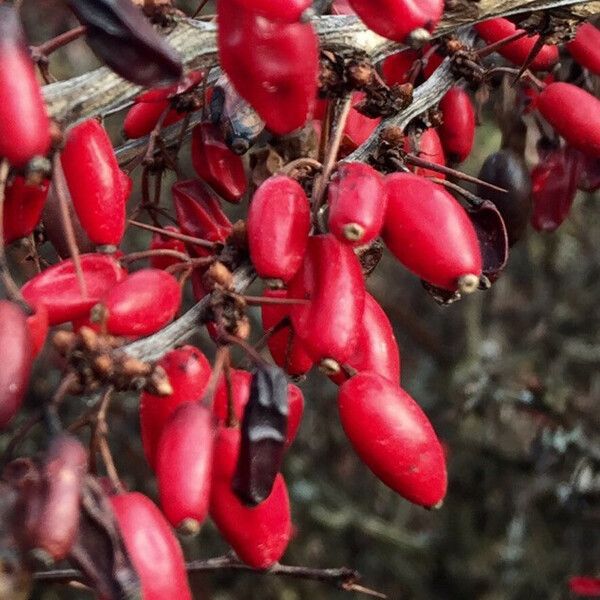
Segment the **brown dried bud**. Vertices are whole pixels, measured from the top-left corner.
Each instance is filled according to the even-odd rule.
[[[381,134],[381,140],[386,143],[392,146],[398,146],[402,147],[404,142],[404,133],[402,128],[397,126],[389,126],[384,129]]]
[[[162,396],[167,396],[173,394],[173,390],[166,372],[161,366],[156,366],[146,383],[145,390],[152,394]]]
[[[217,261],[210,266],[204,278],[210,290],[216,285],[220,286],[225,289],[230,289],[233,285],[233,276],[230,270],[221,262]]]
[[[73,349],[76,344],[77,336],[72,332],[63,330],[59,330],[53,335],[52,339],[52,343],[56,349],[60,354],[65,355],[69,353]]]
[[[125,357],[122,361],[121,365],[121,369],[124,375],[130,377],[138,377],[145,376],[149,375],[152,371],[152,366],[138,359],[131,357]]]
[[[251,326],[248,317],[244,316],[237,321],[234,333],[235,336],[243,340],[245,340],[249,338],[251,330]]]
[[[99,376],[103,377],[107,377],[111,375],[113,371],[114,367],[114,363],[111,357],[107,354],[102,354],[94,358],[92,365],[94,370]]]
[[[228,242],[240,249],[246,249],[248,246],[248,242],[246,222],[240,219],[233,224],[232,232],[228,238]]]
[[[452,38],[447,41],[446,46],[447,51],[451,54],[452,54],[456,53],[464,49],[464,46],[462,42],[456,38]]]
[[[79,336],[84,348],[90,352],[95,351],[98,347],[98,334],[91,328],[86,326],[82,326],[79,331]]]
[[[349,82],[352,86],[358,89],[362,89],[372,84],[374,76],[374,69],[372,65],[362,61],[359,62],[354,62],[348,65],[347,70],[347,74]]]

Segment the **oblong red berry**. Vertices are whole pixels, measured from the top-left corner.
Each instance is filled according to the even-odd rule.
[[[243,562],[256,569],[267,569],[280,559],[284,552],[290,539],[291,529],[290,504],[285,482],[281,474],[277,475],[271,494],[259,506],[251,507],[244,505],[232,491],[232,484],[238,459],[240,443],[240,430],[236,428],[220,428],[215,446],[210,506],[210,514],[221,533]]]
[[[583,23],[578,27],[575,39],[565,46],[571,55],[580,65],[596,74],[600,74],[600,30],[591,23]]]
[[[127,276],[126,272],[113,257],[102,254],[85,254],[80,257],[83,276],[87,289],[87,296],[82,295],[79,285],[74,264],[72,259],[65,260],[51,267],[36,275],[23,286],[21,291],[26,301],[31,305],[40,303],[46,305],[50,325],[56,325],[83,316],[113,287]]]
[[[173,390],[172,394],[165,396],[157,396],[145,391],[141,393],[140,404],[140,420],[142,441],[145,455],[150,466],[155,470],[156,464],[156,454],[161,434],[166,423],[177,407],[188,402],[194,402],[201,399],[211,374],[211,367],[209,361],[201,351],[195,347],[187,345],[168,352],[157,364],[164,369]]]
[[[129,109],[125,117],[123,125],[123,132],[125,137],[129,139],[136,139],[149,135],[157,124],[162,115],[169,106],[170,102],[166,100],[151,102],[138,102]],[[183,119],[185,115],[183,112],[179,113],[174,109],[170,109],[163,121],[163,126],[168,126]]]
[[[43,483],[39,498],[32,498],[30,505],[28,540],[32,547],[43,549],[55,560],[61,560],[66,557],[75,541],[79,525],[81,491],[88,464],[88,454],[86,449],[78,439],[64,432],[53,439],[48,448],[42,469]]]
[[[522,31],[512,22],[504,18],[495,18],[483,22],[477,23],[474,27],[483,40],[490,44],[500,41]],[[498,48],[497,52],[512,63],[518,65],[523,65],[539,38],[538,35],[524,37],[506,44]],[[543,45],[540,51],[528,67],[533,70],[550,70],[558,60],[558,47],[553,45]]]
[[[419,28],[423,28],[431,32],[442,17],[444,6],[443,0],[420,0],[416,2],[412,0],[350,0],[350,4],[364,23],[371,29],[382,36],[402,43],[412,31]]]
[[[410,74],[416,61],[420,58],[419,53],[412,50],[406,50],[392,55],[385,59],[382,64],[382,73],[387,84],[390,86],[397,84],[403,84],[409,82]]]
[[[105,129],[94,119],[89,119],[72,128],[67,134],[66,142],[61,154],[61,162],[73,204],[81,224],[91,241],[98,245],[119,245],[124,234],[126,215],[125,200],[121,174],[111,142]]]
[[[287,23],[291,23],[299,21],[302,15],[312,4],[311,0],[237,0],[241,6],[248,10],[273,21],[282,21]]]
[[[531,215],[531,224],[537,231],[554,232],[568,216],[576,194],[580,170],[579,153],[567,147],[558,149],[549,153],[533,170],[531,174],[531,199],[533,203],[533,211]]]
[[[352,355],[358,339],[358,327],[361,322],[365,298],[365,286],[359,261],[350,247],[341,243],[331,234],[314,236],[310,238],[302,268],[289,284],[289,297],[310,299],[310,303],[293,305],[290,313],[294,329],[300,337],[304,345],[315,360],[332,359],[341,363]]]
[[[0,341],[4,348],[3,365],[0,371],[0,429],[4,429],[20,408],[29,380],[33,359],[31,340],[25,314],[17,305],[7,300],[0,300]]]
[[[192,164],[199,177],[209,185],[218,194],[227,201],[239,203],[247,188],[247,179],[242,158],[236,154],[226,145],[223,135],[218,126],[211,123],[199,123],[192,131],[192,139],[191,150]]]
[[[296,376],[304,375],[312,368],[314,361],[303,345],[299,337],[295,332],[291,322],[287,325],[282,327],[268,337],[267,344],[272,357],[276,364],[285,370],[289,375]],[[265,303],[261,305],[262,322],[265,333],[281,323],[285,318],[290,319],[291,305],[282,305]],[[268,298],[284,299],[288,298],[287,290],[265,290],[264,296]]]
[[[6,244],[27,236],[32,233],[39,221],[48,195],[49,181],[45,180],[39,185],[28,185],[23,177],[17,176],[6,186],[3,218],[4,230],[4,240]]]
[[[196,532],[208,515],[210,496],[210,484],[213,458],[214,440],[216,432],[216,422],[210,409],[196,402],[186,402],[178,407],[169,418],[162,431],[157,451],[156,473],[161,507],[166,517],[173,526],[191,532]]]
[[[35,156],[43,156],[48,152],[50,145],[50,123],[27,43],[17,12],[11,4],[0,4],[0,60],[2,64],[0,71],[0,155],[17,167],[22,167]]]
[[[427,128],[419,137],[414,140],[407,138],[405,140],[405,151],[416,155],[417,157],[436,165],[445,166],[446,160],[442,143],[439,134],[435,128]],[[428,167],[412,166],[414,173],[423,177],[435,177],[441,179],[445,179],[446,175]]]
[[[182,232],[188,235],[213,242],[223,243],[232,232],[232,225],[222,209],[219,200],[214,193],[199,180],[189,180],[178,182],[172,186],[173,201],[179,226]],[[201,257],[210,254],[206,248],[195,245],[194,248]]]
[[[413,503],[433,508],[442,501],[446,493],[447,475],[443,449],[428,419],[416,402],[396,384],[375,373],[363,372],[351,378],[339,388],[338,405],[341,422],[347,436],[358,455],[382,482]]]
[[[299,269],[306,251],[310,226],[310,206],[304,190],[296,180],[284,175],[275,175],[263,182],[254,195],[248,212],[247,227],[248,241],[251,260],[259,276],[264,278],[281,279],[285,282],[289,281]]]
[[[383,234],[384,240],[391,251],[407,268],[426,281],[440,288],[455,290],[460,286],[465,291],[473,291],[477,286],[482,269],[482,259],[476,232],[466,212],[454,198],[439,185],[413,174],[400,173],[387,176],[388,206]]]
[[[453,86],[444,96],[439,105],[443,115],[443,122],[439,129],[440,140],[446,153],[453,161],[462,162],[469,156],[473,146],[475,133],[475,111],[469,95],[462,87]]]
[[[343,163],[332,177],[328,190],[329,217],[328,222],[330,232],[343,242],[355,245],[365,244],[376,238],[380,233],[384,220],[387,203],[387,197],[382,175],[370,166],[363,163]]]
[[[233,407],[233,416],[237,421],[241,421],[249,398],[252,375],[247,371],[235,369],[230,369],[231,396]],[[293,442],[301,423],[304,409],[304,398],[300,389],[296,385],[289,383],[288,388],[288,415],[286,439],[286,446],[290,446]],[[220,423],[225,424],[228,419],[228,388],[222,376],[216,390],[213,402],[213,413]]]
[[[177,279],[167,272],[159,269],[143,269],[130,275],[107,293],[101,302],[109,313],[106,322],[107,331],[115,335],[147,335],[159,330],[173,319],[181,303],[181,288]]]
[[[554,82],[546,86],[538,96],[536,105],[541,114],[564,139],[572,146],[586,153],[596,157],[600,157],[600,100],[586,91],[572,84],[561,82]]]
[[[242,97],[246,99],[258,113],[272,132],[279,135],[288,133],[302,126],[310,116],[314,107],[317,89],[318,63],[318,39],[311,25],[299,23],[287,24],[270,21],[251,12],[232,0],[220,0],[217,4],[218,23],[218,42],[221,65]]]
[[[176,537],[159,510],[149,498],[137,492],[130,492],[111,497],[110,500],[126,549],[141,583],[142,596],[144,600],[163,600],[167,598],[176,598],[180,600],[193,600],[188,583],[183,553]]]
[[[390,322],[385,312],[374,298],[367,293],[365,299],[365,305],[356,350],[345,364],[359,372],[367,371],[379,374],[394,383],[398,383],[400,379],[400,356],[397,342]],[[343,383],[348,377],[341,373],[331,377],[333,381],[339,384]]]

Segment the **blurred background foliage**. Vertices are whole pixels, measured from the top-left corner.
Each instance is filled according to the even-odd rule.
[[[402,353],[402,384],[429,414],[447,449],[450,479],[448,496],[442,509],[431,513],[408,504],[381,484],[354,455],[339,424],[335,400],[336,387],[318,373],[301,383],[307,402],[301,433],[284,462],[292,500],[295,536],[284,559],[286,563],[319,567],[347,566],[361,571],[364,584],[387,594],[390,599],[491,600],[566,599],[568,575],[600,573],[600,310],[600,214],[597,197],[579,194],[568,220],[552,236],[532,232],[512,250],[506,272],[492,288],[445,308],[435,304],[414,277],[386,255],[367,285],[392,320]],[[191,576],[196,597],[217,600],[334,600],[353,596],[318,583],[292,581],[269,576],[229,573]],[[110,441],[124,484],[156,498],[156,485],[142,455],[136,396],[119,395],[110,414]],[[76,24],[59,0],[24,0],[23,14],[32,45],[42,42]],[[59,80],[88,71],[98,64],[81,39],[52,55],[50,70]],[[500,148],[501,138],[490,104],[485,109],[474,152],[461,169],[475,175],[486,156]],[[49,351],[40,358],[27,403],[31,409],[52,391],[58,380],[57,359]],[[187,558],[206,558],[228,551],[212,524],[207,524],[197,538],[182,541]],[[47,585],[36,587],[34,599],[91,598],[88,592]],[[39,430],[22,445],[21,454],[33,454],[45,441]],[[71,397],[62,411],[67,423],[81,411],[80,401]],[[108,120],[116,144],[122,143],[119,130],[121,114]],[[210,355],[214,352],[209,339],[202,331],[194,341]],[[145,247],[149,238],[143,232],[132,240],[132,247]],[[254,311],[254,337],[260,337],[260,315]],[[194,177],[192,168],[183,161],[185,176]],[[0,444],[4,447],[10,434],[3,435]],[[193,11],[192,2],[178,5]],[[173,181],[165,178],[165,191]]]

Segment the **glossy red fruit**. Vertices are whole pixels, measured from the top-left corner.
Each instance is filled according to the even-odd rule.
[[[213,242],[223,243],[232,232],[232,225],[222,209],[219,200],[212,191],[199,180],[189,180],[176,183],[172,186],[173,201],[179,226],[182,232],[188,235]],[[208,256],[211,252],[203,247],[194,245],[194,249],[201,256]]]
[[[131,139],[136,139],[149,135],[157,124],[164,111],[168,108],[170,104],[169,100],[163,100],[154,102],[138,102],[129,109],[125,117],[123,125],[123,132],[126,138]],[[163,126],[168,126],[184,119],[185,113],[179,113],[175,109],[171,109],[168,113],[163,122]]]
[[[248,402],[252,375],[246,371],[235,369],[230,369],[231,393],[235,418],[238,422],[242,420],[245,407]],[[302,419],[304,408],[304,398],[300,389],[293,384],[288,384],[288,418],[286,438],[286,446],[290,446],[294,441]],[[224,424],[228,421],[227,387],[223,378],[221,378],[214,397],[213,406],[213,413],[220,423]]]
[[[576,596],[597,598],[600,594],[600,578],[585,576],[574,576],[569,578],[569,590]]]
[[[124,280],[110,290],[103,299],[102,303],[108,312],[108,317],[106,323],[107,331],[114,335],[148,335],[161,329],[175,317],[181,303],[181,288],[177,279],[167,272],[157,269],[143,269],[130,275]]]
[[[417,403],[396,384],[375,373],[363,372],[351,378],[339,388],[338,405],[341,422],[347,436],[359,456],[382,482],[411,502],[427,507],[435,507],[441,503],[446,493],[447,477],[444,452],[430,422]]]
[[[291,523],[289,499],[285,482],[281,474],[277,475],[271,494],[262,503],[255,507],[249,507],[243,504],[232,491],[232,485],[238,458],[240,442],[240,430],[236,428],[220,428],[215,447],[210,506],[210,514],[220,532],[243,562],[255,569],[267,569],[281,558],[289,542],[291,531]]]
[[[165,371],[174,392],[167,396],[157,396],[143,391],[140,400],[140,420],[142,440],[145,455],[150,467],[156,469],[156,453],[160,438],[166,422],[178,407],[183,404],[200,400],[203,395],[211,374],[211,367],[209,362],[202,352],[195,347],[187,345],[171,351],[164,356],[158,363]]]
[[[3,365],[0,371],[0,429],[4,429],[20,408],[28,384],[33,358],[31,339],[25,315],[17,305],[7,300],[0,300],[0,342],[4,348]]]
[[[411,72],[415,63],[420,57],[418,52],[411,50],[408,50],[391,55],[382,62],[382,73],[386,83],[390,86],[397,84],[403,84],[409,81]]]
[[[363,100],[365,96],[364,92],[357,92],[353,94],[353,106],[350,111],[345,126],[341,146],[340,154],[345,155],[353,151],[361,145],[370,137],[381,121],[381,118],[371,118],[364,115],[354,108],[358,104]]]
[[[306,251],[310,226],[310,206],[304,190],[296,180],[284,175],[275,175],[263,182],[254,195],[248,212],[247,227],[248,241],[251,260],[260,277],[274,279],[281,279],[285,282],[289,281],[299,269]]]
[[[600,157],[600,100],[586,91],[572,84],[561,82],[555,82],[546,86],[539,95],[537,101],[537,108],[542,115],[571,146],[595,157]]]
[[[113,257],[102,254],[85,254],[80,257],[84,280],[87,287],[87,296],[82,295],[77,279],[75,267],[72,259],[65,260],[51,267],[36,275],[25,284],[21,290],[24,298],[31,306],[40,303],[46,305],[50,325],[60,324],[84,316],[112,288],[126,277],[127,273]]]
[[[387,176],[388,206],[383,234],[384,240],[391,251],[407,268],[426,281],[440,288],[455,290],[460,287],[465,292],[476,289],[482,269],[482,259],[476,232],[466,212],[456,200],[441,186],[416,175],[400,173]]]
[[[359,372],[367,371],[379,374],[394,383],[399,383],[400,377],[400,358],[398,346],[391,324],[385,312],[373,297],[367,293],[365,299],[365,306],[361,323],[359,327],[359,339],[354,354],[346,361],[347,365]],[[342,384],[347,378],[345,374],[341,373],[330,377],[335,383]]]
[[[480,37],[489,44],[494,43],[507,38],[523,30],[517,29],[516,25],[507,19],[501,18],[496,18],[475,24],[475,28]],[[518,65],[523,65],[539,38],[538,34],[533,36],[526,36],[498,48],[497,52],[512,63]],[[558,62],[558,47],[553,45],[543,45],[540,51],[529,66],[531,70],[548,71]]]
[[[317,91],[318,61],[318,40],[311,24],[287,24],[272,22],[245,9],[236,0],[220,0],[217,5],[219,53],[222,67],[239,93],[252,105],[272,132],[279,135],[288,133],[302,126],[312,113]]]
[[[464,89],[454,86],[446,93],[439,105],[443,115],[443,122],[439,129],[440,138],[445,152],[453,161],[462,162],[468,157],[473,147],[475,132],[475,111],[469,95]]]
[[[575,39],[565,46],[571,55],[580,65],[596,74],[600,74],[600,30],[591,23],[583,23],[578,27]]]
[[[361,321],[365,300],[365,287],[360,263],[350,247],[341,243],[331,234],[310,237],[303,266],[289,286],[289,296],[293,298],[309,298],[311,303],[291,306],[291,322],[307,350],[315,360],[331,359],[343,364],[354,352],[358,338],[358,326]]]
[[[441,140],[435,128],[427,128],[418,138],[405,138],[405,151],[415,155],[421,159],[440,166],[446,166],[446,161],[444,151]],[[425,177],[435,177],[441,179],[446,179],[445,174],[423,167],[411,167],[415,174]]]
[[[45,305],[38,302],[32,309],[31,315],[27,316],[27,325],[30,335],[32,347],[32,356],[35,358],[44,346],[48,331],[49,326],[48,317],[48,311]]]
[[[75,541],[79,526],[81,491],[88,464],[88,454],[86,449],[78,439],[68,434],[63,433],[54,438],[49,445],[42,468],[43,482],[39,495],[32,497],[28,506],[29,512],[27,536],[32,547],[43,549],[55,560],[63,560],[70,551]]]
[[[105,129],[94,119],[89,119],[72,128],[68,133],[65,145],[61,154],[61,161],[71,198],[80,222],[91,241],[98,245],[119,245],[124,234],[126,214],[125,203],[125,193],[122,182],[122,175],[111,142]]]
[[[4,240],[7,244],[31,234],[39,222],[48,195],[49,181],[45,180],[41,185],[27,185],[24,178],[19,176],[15,178],[6,186],[3,217],[4,231]]]
[[[328,222],[330,232],[343,242],[358,245],[366,244],[376,238],[379,234],[383,225],[387,203],[387,198],[382,175],[370,166],[363,163],[343,163],[331,179],[328,190],[329,218]]]
[[[272,357],[276,364],[282,368],[291,376],[300,376],[305,374],[312,368],[314,361],[304,347],[302,342],[294,330],[291,322],[268,337],[267,344]],[[286,318],[290,319],[291,305],[266,304],[261,305],[262,322],[265,333],[280,323]],[[286,290],[265,290],[264,295],[268,298],[284,299],[289,297]]]
[[[189,587],[183,554],[178,541],[162,514],[150,499],[136,491],[114,496],[110,498],[114,513],[127,551],[140,580],[143,600],[164,600],[168,598],[176,598],[180,600],[193,600]]]
[[[311,0],[237,0],[239,4],[249,11],[273,21],[282,21],[288,23],[293,23],[299,21],[303,14],[312,4]]]
[[[171,250],[176,251],[182,254],[187,255],[186,247],[184,242],[178,239],[163,235],[159,233],[154,233],[151,240],[150,246],[149,250]],[[170,266],[183,262],[176,257],[155,255],[151,257],[150,262],[151,267],[158,269],[166,269]],[[175,233],[182,233],[176,226],[167,226],[163,228],[167,231]]]
[[[556,230],[568,216],[576,194],[580,171],[579,153],[568,148],[560,148],[543,157],[542,161],[534,168],[531,174],[533,211],[531,215],[531,224],[537,231],[552,232]]]
[[[443,0],[421,0],[417,2],[413,0],[350,0],[350,5],[369,28],[384,37],[400,42],[404,42],[409,34],[415,29],[424,28],[431,33],[443,15],[444,4]]]
[[[45,156],[50,147],[50,123],[25,36],[17,12],[11,4],[1,4],[0,9],[0,60],[2,64],[0,71],[0,155],[17,167],[24,167],[34,156]]]
[[[178,407],[165,424],[160,439],[157,451],[156,471],[161,507],[166,517],[173,526],[190,533],[196,532],[207,517],[209,509],[211,476],[216,423],[211,410],[197,402],[188,402]]]
[[[219,127],[211,123],[199,123],[192,131],[192,143],[191,148],[192,164],[198,176],[223,198],[228,201],[237,203],[241,200],[247,188],[247,179],[242,158],[231,150],[226,144]]]

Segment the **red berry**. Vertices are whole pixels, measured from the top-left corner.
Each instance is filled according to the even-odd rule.
[[[360,245],[368,243],[378,236],[383,225],[387,202],[387,198],[382,175],[371,167],[363,163],[343,163],[331,179],[328,190],[329,218],[329,229],[340,241],[354,245]]]
[[[45,305],[38,302],[33,308],[33,312],[27,318],[27,325],[29,330],[32,346],[32,356],[36,357],[44,346],[48,331],[49,326],[48,317],[48,311]]]
[[[408,50],[391,55],[382,62],[382,73],[387,84],[390,86],[397,84],[403,84],[408,82],[412,70],[415,63],[420,57],[418,52],[411,50]]]
[[[445,152],[453,161],[462,162],[469,156],[473,146],[475,133],[475,111],[468,93],[460,87],[454,86],[445,95],[440,104],[440,109],[443,114],[443,122],[439,129],[440,138]]]
[[[169,100],[163,100],[154,102],[138,102],[130,108],[125,117],[123,125],[123,132],[126,138],[131,139],[135,139],[143,137],[150,134],[158,122],[161,116],[170,104]],[[185,115],[183,112],[179,113],[174,109],[170,109],[163,122],[163,126],[168,126],[177,122],[183,119]]]
[[[443,449],[429,421],[417,403],[396,384],[375,373],[363,372],[351,378],[340,387],[338,401],[339,412],[343,428],[358,455],[380,480],[399,494],[413,503],[434,508],[444,499],[447,486],[447,476]]]
[[[583,576],[575,576],[569,578],[569,588],[572,593],[578,596],[597,598],[600,594],[600,578]]]
[[[87,287],[87,295],[83,296],[79,287],[74,264],[72,259],[65,260],[36,275],[25,284],[21,291],[26,301],[32,306],[40,303],[46,305],[50,325],[60,324],[86,315],[91,308],[113,287],[127,276],[126,272],[113,257],[102,254],[85,254],[80,257],[84,280]]]
[[[16,304],[6,300],[0,300],[0,342],[4,348],[3,365],[0,371],[0,429],[4,429],[20,408],[28,384],[33,360],[32,345],[25,314]]]
[[[210,409],[196,402],[186,402],[178,407],[165,424],[160,439],[157,451],[156,472],[162,511],[173,526],[191,532],[197,531],[208,515],[210,495],[210,482],[212,467],[214,440],[216,429],[214,417]]]
[[[173,250],[181,253],[187,256],[187,251],[184,242],[178,239],[163,235],[159,233],[154,233],[151,240],[150,250]],[[174,257],[157,255],[150,258],[150,265],[156,269],[167,269],[168,267],[181,262],[181,260]],[[181,233],[177,227],[173,226],[167,226],[163,228],[168,232]]]
[[[385,179],[388,193],[388,206],[383,236],[388,248],[405,266],[427,282],[444,289],[455,290],[460,287],[465,291],[473,291],[477,286],[482,269],[482,260],[476,232],[465,210],[444,188],[417,175],[401,173],[390,175]]]
[[[131,492],[111,497],[111,502],[126,549],[141,583],[142,596],[144,600],[164,600],[168,598],[176,598],[180,600],[193,600],[189,587],[183,554],[178,541],[168,524],[158,509],[149,498],[137,492]]]
[[[298,23],[290,24],[271,22],[247,10],[234,0],[220,0],[217,5],[218,21],[218,41],[221,64],[237,90],[255,109],[273,133],[281,135],[297,129],[305,123],[313,109],[317,90],[318,60],[318,39],[311,25]]]
[[[546,86],[539,95],[537,101],[537,107],[542,115],[571,146],[595,157],[600,157],[600,101],[590,93],[572,84],[561,82],[555,82]]]
[[[299,269],[306,251],[310,226],[310,206],[304,190],[296,180],[284,175],[275,175],[264,181],[254,194],[248,214],[247,227],[250,256],[258,274],[264,278],[281,279],[285,282],[289,281]]]
[[[302,342],[290,323],[268,337],[267,344],[272,357],[276,364],[282,368],[291,376],[300,376],[305,374],[312,368],[314,361],[304,347]],[[266,332],[280,323],[283,319],[291,317],[291,305],[281,305],[264,303],[261,307],[263,328]],[[286,299],[288,295],[286,290],[265,290],[264,296],[268,298]]]
[[[126,213],[125,204],[125,190],[123,189],[122,176],[111,142],[105,129],[94,119],[89,119],[69,130],[61,156],[61,161],[73,203],[80,222],[91,241],[98,245],[119,245],[124,233]]]
[[[6,188],[4,207],[4,240],[7,245],[16,240],[30,235],[38,224],[48,195],[49,181],[45,180],[41,185],[27,185],[23,177],[15,177]]]
[[[103,299],[102,303],[108,311],[108,317],[106,323],[107,331],[115,335],[148,335],[161,329],[174,318],[181,303],[181,288],[178,281],[170,273],[157,269],[143,269],[132,274],[110,290]]]
[[[232,232],[232,225],[228,218],[222,210],[219,200],[210,189],[205,186],[200,180],[189,180],[175,183],[172,188],[173,200],[179,226],[182,232],[188,235],[213,242],[219,242],[223,243]],[[205,256],[211,253],[205,248],[198,245],[193,247],[200,256]]]
[[[230,150],[226,144],[219,128],[211,123],[199,123],[192,131],[192,144],[191,149],[193,166],[198,176],[223,198],[231,202],[239,202],[247,189],[247,180],[244,165],[242,158]]]
[[[236,428],[220,428],[215,447],[211,492],[210,513],[220,532],[243,562],[255,569],[267,569],[281,558],[289,542],[291,530],[290,505],[285,482],[281,474],[277,475],[271,494],[260,504],[254,507],[245,506],[232,491],[232,485],[238,458],[240,442],[240,430]]]
[[[0,61],[2,65],[0,72],[0,155],[17,167],[22,167],[35,156],[43,156],[48,152],[50,145],[50,123],[25,36],[18,15],[13,6],[3,3],[0,7]]]
[[[597,27],[590,23],[583,23],[578,27],[575,39],[566,46],[569,52],[580,65],[598,75],[600,75],[600,32]]]
[[[538,231],[552,232],[556,230],[568,216],[577,191],[577,185],[579,180],[580,168],[579,156],[577,152],[567,148],[556,150],[547,155],[531,172],[533,211],[531,218],[531,225]]]
[[[314,236],[310,238],[303,266],[289,286],[289,296],[293,298],[309,298],[311,303],[292,306],[291,317],[294,328],[308,350],[315,360],[330,358],[342,364],[353,354],[358,338],[358,326],[361,321],[364,307],[365,286],[359,261],[350,247],[341,243],[331,234]]]
[[[444,0],[420,0],[416,3],[412,0],[350,0],[350,5],[369,28],[384,37],[400,42],[404,42],[409,34],[417,28],[423,28],[432,32],[442,16],[444,5]]]
[[[407,137],[405,140],[405,151],[409,152],[426,161],[442,166],[446,166],[446,161],[444,151],[441,140],[436,129],[432,128],[427,128],[419,137],[414,140]],[[434,177],[442,179],[446,178],[445,174],[439,172],[425,167],[411,167],[415,174],[425,177]]]
[[[368,371],[379,374],[394,383],[398,383],[400,379],[400,357],[397,342],[395,338],[392,326],[385,312],[373,297],[367,293],[365,299],[365,306],[361,323],[359,329],[359,339],[354,354],[346,361],[347,365],[359,372]],[[333,381],[339,384],[343,383],[347,378],[341,373],[332,377]]]
[[[287,23],[291,23],[299,21],[302,15],[312,4],[311,0],[237,0],[242,7],[251,12],[255,13],[272,21],[282,21]]]
[[[140,418],[142,441],[146,458],[150,466],[155,470],[156,464],[156,454],[161,434],[166,423],[175,410],[181,405],[190,402],[194,402],[201,399],[211,374],[210,364],[205,356],[197,348],[188,345],[174,350],[166,354],[157,364],[165,370],[174,393],[167,396],[157,396],[144,391],[141,395],[140,404]]]
[[[494,18],[474,25],[474,27],[483,40],[490,44],[500,41],[522,31],[512,22],[504,18]],[[523,65],[539,38],[538,34],[521,38],[498,48],[497,52],[512,63],[518,65]],[[550,70],[558,60],[558,48],[553,45],[543,45],[540,51],[529,66],[530,70],[539,70],[543,71]]]
[[[344,128],[344,132],[340,150],[341,155],[345,155],[353,151],[361,145],[370,137],[381,121],[381,118],[371,118],[364,115],[357,110],[354,106],[362,101],[365,96],[365,92],[357,92],[353,94],[353,106],[350,111]]]
[[[244,410],[249,398],[252,375],[246,371],[230,368],[231,390],[234,412],[234,416],[237,421],[242,421]],[[292,384],[288,384],[288,418],[286,438],[286,446],[290,446],[294,441],[302,419],[304,408],[304,398],[300,389]],[[227,387],[225,381],[221,378],[214,397],[213,406],[213,413],[220,423],[226,423],[228,418],[227,393]]]

